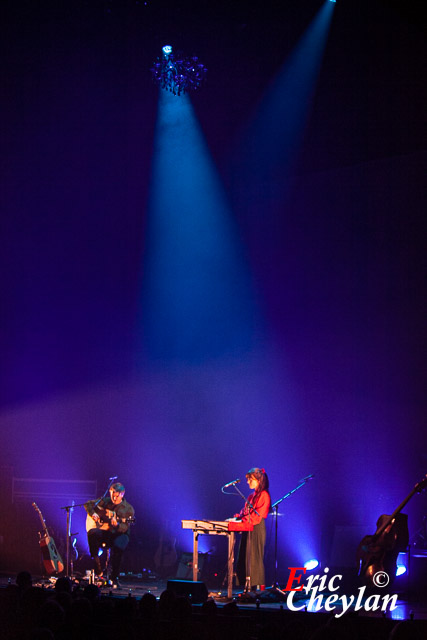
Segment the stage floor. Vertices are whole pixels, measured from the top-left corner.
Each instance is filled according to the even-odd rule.
[[[324,593],[321,601],[313,602],[308,598],[299,593],[290,599],[267,588],[265,591],[254,592],[249,595],[243,593],[241,589],[233,589],[233,596],[232,601],[238,605],[239,609],[247,611],[261,609],[266,612],[281,610],[325,614],[339,616],[343,614],[343,607],[340,601],[329,602],[329,610],[325,608],[326,600],[331,593]],[[382,601],[373,601],[368,593],[358,594],[347,594],[347,601],[344,606],[348,612],[357,612],[358,616],[377,618],[386,618],[394,620],[427,620],[427,593],[398,593],[392,611],[388,607],[384,612],[381,608]],[[157,599],[168,586],[179,587],[179,595],[189,595],[194,584],[190,581],[173,579],[169,580],[154,578],[147,579],[140,575],[127,574],[120,577],[120,587],[116,588],[98,583],[101,593],[107,596],[117,598],[132,597],[139,599],[146,593],[152,593]],[[209,585],[202,583],[194,583],[207,589],[207,597],[215,600],[219,608],[229,603],[226,589],[209,589]],[[54,590],[56,578],[48,579],[33,575],[33,585]],[[8,574],[2,573],[0,577],[0,588],[6,588],[8,584],[15,584],[16,574]],[[89,584],[88,579],[75,575],[75,583],[80,582],[81,586]],[[202,605],[199,598],[193,605]],[[351,602],[351,595],[355,596]]]

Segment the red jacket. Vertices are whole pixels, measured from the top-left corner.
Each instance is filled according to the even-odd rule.
[[[262,491],[258,494],[254,493],[248,497],[248,501],[240,513],[235,516],[242,520],[238,522],[229,522],[228,527],[229,531],[252,531],[255,525],[259,524],[262,520],[267,518],[270,510],[271,500],[268,491]],[[253,510],[256,509],[257,513]]]

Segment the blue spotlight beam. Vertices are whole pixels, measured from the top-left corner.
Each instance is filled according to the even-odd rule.
[[[264,98],[249,132],[249,139],[243,154],[246,158],[247,176],[257,176],[256,185],[279,175],[282,179],[293,162],[300,145],[307,120],[321,65],[334,8],[333,4],[327,0],[322,6],[300,41],[290,58],[288,59]]]
[[[154,151],[149,209],[148,237],[144,279],[144,325],[148,350],[152,356],[190,361],[198,361],[238,348],[248,348],[253,327],[253,309],[248,275],[236,236],[226,199],[201,133],[189,98],[185,95],[178,97],[162,90],[159,95],[159,107]]]
[[[196,399],[190,382],[199,368],[198,379],[202,379],[209,367],[218,367],[229,376],[232,363],[251,351],[255,317],[249,277],[224,193],[206,146],[188,95],[175,96],[168,91],[160,91],[153,158],[144,263],[142,305],[142,327],[144,335],[144,369],[165,384],[167,398],[161,398],[160,424],[174,424],[176,430],[171,439],[166,428],[161,434],[158,425],[150,440],[150,458],[162,461],[185,488],[185,508],[190,517],[200,512],[202,505],[197,505],[200,486],[195,480],[199,463],[205,467],[203,447],[209,448],[212,435],[212,444],[208,457],[217,446],[217,434],[193,431],[197,423],[194,414],[206,394],[215,405],[219,379],[206,391],[202,383],[202,400]],[[166,497],[166,502],[173,500],[182,510],[181,497]],[[169,404],[165,411],[167,418],[163,423],[163,404]],[[182,416],[189,414],[189,425]],[[192,464],[182,464],[186,460],[192,459]],[[192,442],[187,443],[186,432]]]

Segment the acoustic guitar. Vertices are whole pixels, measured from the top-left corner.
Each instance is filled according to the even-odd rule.
[[[106,509],[102,509],[96,506],[95,513],[99,515],[99,520],[95,521],[92,516],[88,514],[86,520],[86,531],[89,532],[90,530],[95,528],[103,530],[108,530],[112,527],[111,520],[115,517],[118,524],[122,523],[127,524],[132,524],[135,522],[135,518],[131,516],[127,518],[121,518],[117,516],[116,512]]]
[[[32,505],[38,514],[42,525],[43,530],[39,534],[39,543],[42,555],[43,565],[45,570],[48,575],[52,575],[56,573],[61,573],[64,569],[64,563],[56,547],[54,540],[49,533],[43,516],[39,508],[34,501]]]
[[[395,575],[397,557],[400,551],[404,551],[408,545],[409,539],[407,520],[407,516],[400,513],[415,493],[420,492],[427,486],[427,474],[414,488],[391,515],[381,515],[377,522],[377,529],[375,534],[365,536],[360,543],[357,552],[357,558],[359,566],[359,576],[369,585],[374,584],[373,577],[379,571],[387,571],[391,583]]]

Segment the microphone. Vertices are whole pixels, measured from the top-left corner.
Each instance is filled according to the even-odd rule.
[[[301,482],[305,482],[312,479],[314,476],[314,474],[309,474],[311,475],[307,476],[300,481]]]
[[[118,478],[118,476],[112,476],[114,477],[110,477],[109,480],[114,480]]]
[[[223,488],[227,488],[228,487],[233,486],[238,483],[240,483],[240,479],[236,479],[236,480],[230,482],[224,485]]]

